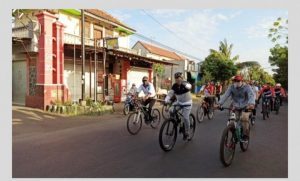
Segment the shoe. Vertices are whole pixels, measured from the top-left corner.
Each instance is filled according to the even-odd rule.
[[[179,133],[183,133],[183,127],[180,127],[179,129]]]
[[[247,135],[243,135],[242,140],[241,138],[241,142],[246,143],[249,141],[249,137]]]
[[[190,141],[191,139],[189,134],[187,133],[185,133],[183,137],[184,142],[186,140]]]

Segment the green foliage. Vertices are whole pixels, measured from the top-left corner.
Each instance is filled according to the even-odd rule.
[[[221,81],[221,82],[229,79],[236,74],[237,70],[237,66],[235,66],[233,62],[237,60],[239,56],[234,56],[232,59],[231,55],[233,44],[228,45],[228,44],[225,38],[224,42],[220,41],[220,46],[218,51],[216,50],[211,49],[209,54],[205,59],[201,67],[201,71],[202,71],[204,75],[202,79],[203,83],[207,81],[213,80],[216,81]]]
[[[160,77],[162,77],[164,75],[165,69],[165,68],[163,64],[155,63],[154,65],[153,63],[153,68],[155,73]]]
[[[90,105],[94,102],[93,101],[90,97],[86,97],[85,101],[86,99],[86,106],[92,106]]]
[[[275,72],[274,77],[275,81],[281,83],[283,87],[288,88],[288,48],[287,46],[281,47],[283,46],[275,46],[274,48],[270,49],[271,55],[270,57],[269,55],[269,63],[273,66],[274,66],[278,67],[272,70]]]
[[[276,43],[276,46],[282,45],[280,46],[286,46],[288,43],[288,22],[287,18],[286,20],[280,17],[273,23],[273,27],[269,29],[268,39],[269,38],[274,43]]]

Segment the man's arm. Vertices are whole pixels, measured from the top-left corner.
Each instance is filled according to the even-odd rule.
[[[192,86],[189,82],[185,81],[182,83],[184,85],[186,89],[191,90]]]
[[[248,95],[248,105],[255,105],[255,101],[254,92],[250,86],[249,87],[248,85],[246,90]]]
[[[170,97],[171,99],[174,95],[174,90],[171,89],[168,93],[168,94],[165,99],[166,104],[167,103],[170,102]]]
[[[220,105],[223,105],[227,99],[231,94],[231,90],[232,86],[229,86],[225,93],[221,98],[219,102]]]
[[[151,97],[155,95],[156,94],[155,89],[153,84],[150,84],[149,94],[148,97],[151,96]]]

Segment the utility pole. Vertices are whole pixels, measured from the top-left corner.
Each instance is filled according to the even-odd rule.
[[[106,86],[106,49],[107,45],[106,42],[107,44],[105,37],[103,39],[103,101],[105,100],[106,90],[107,89],[108,89]]]
[[[85,100],[85,36],[84,38],[85,34],[85,22],[84,11],[85,10],[81,9],[81,48],[82,52],[81,50],[82,66],[82,101]]]

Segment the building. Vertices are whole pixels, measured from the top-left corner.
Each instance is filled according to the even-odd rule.
[[[162,76],[160,81],[163,83],[159,84],[156,85],[160,87],[161,88],[165,88],[169,89],[172,84],[173,82],[174,84],[173,74],[176,72],[182,72],[184,76],[184,79],[191,83],[193,85],[192,92],[195,92],[196,85],[195,85],[197,81],[197,77],[199,73],[197,65],[194,60],[192,60],[183,55],[181,55],[178,53],[173,52],[145,42],[138,41],[132,48],[133,49],[137,51],[141,55],[148,57],[156,58],[157,59],[171,62],[175,64],[178,64],[171,67],[167,67],[166,66],[164,75]]]
[[[152,64],[159,63],[166,65],[172,65],[172,63],[149,57],[139,56],[137,51],[129,49],[129,35],[135,33],[134,29],[129,27],[104,11],[93,9],[84,10],[84,48],[82,50],[81,37],[81,11],[76,9],[26,10],[14,10],[14,21],[12,30],[13,68],[13,103],[18,104],[45,109],[46,105],[56,102],[63,102],[71,100],[76,101],[89,97],[95,100],[103,100],[108,98],[112,99],[116,102],[120,102],[125,96],[127,89],[130,85],[129,81],[137,69],[152,78]],[[84,49],[84,65],[81,56]]]

